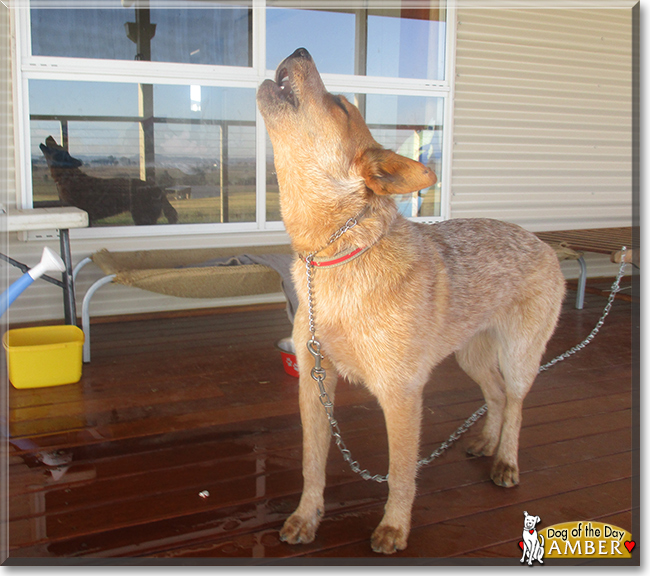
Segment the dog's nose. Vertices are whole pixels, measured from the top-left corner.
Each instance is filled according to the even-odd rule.
[[[311,56],[308,51],[304,48],[299,48],[289,57],[292,58],[301,58],[311,60]]]

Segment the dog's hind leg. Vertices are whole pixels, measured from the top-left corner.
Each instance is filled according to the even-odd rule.
[[[488,407],[486,419],[479,437],[466,449],[468,453],[475,456],[492,456],[499,445],[506,401],[505,383],[498,367],[498,345],[493,334],[486,331],[476,334],[463,348],[456,352],[456,358],[459,365],[481,388]]]
[[[303,491],[298,508],[286,521],[280,532],[280,539],[290,544],[308,543],[313,541],[324,512],[324,492],[326,476],[326,465],[331,435],[329,424],[325,410],[319,398],[319,387],[310,374],[315,361],[305,346],[308,339],[307,320],[301,313],[303,307],[299,308],[294,323],[293,336],[300,375],[299,386],[299,400],[301,420],[303,429]],[[337,379],[336,371],[326,358],[321,363],[327,374],[324,385],[329,398],[333,402]]]
[[[504,379],[506,398],[500,439],[491,474],[492,479],[498,486],[510,487],[519,483],[518,455],[519,439],[522,420],[522,410],[523,402],[538,373],[541,359],[548,341],[555,327],[561,304],[561,293],[557,292],[560,298],[549,304],[549,299],[545,297],[531,297],[512,306],[505,317],[501,320],[499,328],[499,366]]]

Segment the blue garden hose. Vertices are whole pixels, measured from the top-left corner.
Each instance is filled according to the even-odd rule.
[[[10,285],[7,289],[0,297],[0,317],[5,313],[8,308],[20,295],[28,287],[38,278],[47,272],[52,271],[57,271],[61,272],[65,271],[65,266],[60,256],[47,247],[45,247],[39,264],[27,272],[17,280]]]

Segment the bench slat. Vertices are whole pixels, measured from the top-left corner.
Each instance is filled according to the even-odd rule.
[[[536,236],[546,243],[555,243],[566,242],[569,248],[574,250],[607,254],[620,250],[623,245],[631,249],[634,243],[632,231],[632,227],[618,227],[616,228],[610,228],[540,232],[536,233]]]

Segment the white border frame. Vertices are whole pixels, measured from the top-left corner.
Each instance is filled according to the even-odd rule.
[[[31,206],[31,154],[30,147],[28,81],[34,79],[51,79],[75,81],[122,82],[185,85],[198,84],[202,85],[256,89],[263,80],[274,76],[274,70],[266,70],[266,0],[252,0],[252,67],[238,67],[55,57],[32,56],[28,4],[21,2],[13,7],[14,59],[14,103],[17,179],[17,207]],[[412,217],[413,221],[432,223],[450,218],[451,176],[453,145],[453,120],[457,18],[454,3],[450,1],[446,9],[445,81],[440,81],[331,74],[323,74],[323,81],[329,90],[355,93],[441,97],[444,101],[441,202],[441,215],[434,217]],[[265,242],[265,232],[271,232],[270,241],[284,228],[283,222],[266,221],[266,130],[258,109],[256,115],[256,221],[244,223],[184,224],[159,226],[137,226],[99,227],[71,231],[74,239],[91,239],[139,237],[207,235],[240,233],[245,236],[255,233],[260,242]]]

